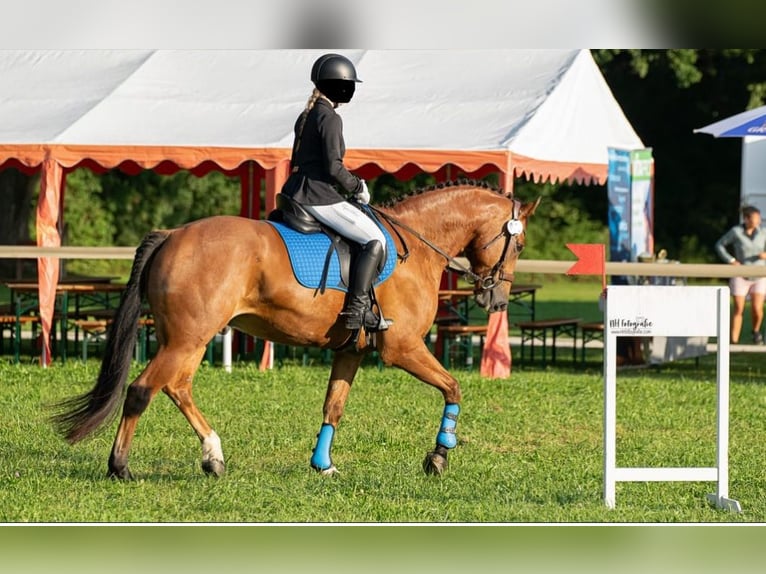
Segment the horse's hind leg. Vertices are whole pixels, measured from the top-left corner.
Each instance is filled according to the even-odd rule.
[[[187,355],[183,358],[177,353],[170,352],[167,348],[161,347],[156,356],[142,373],[128,388],[123,408],[123,413],[114,442],[108,465],[108,476],[113,478],[132,479],[128,466],[128,457],[138,420],[159,390],[164,390],[176,403],[192,424],[203,443],[203,453],[207,445],[208,457],[223,460],[222,455],[218,456],[220,452],[220,444],[215,434],[199,414],[200,423],[192,420],[184,409],[191,400],[190,392],[184,394],[185,383],[189,387],[205,348]],[[197,408],[191,403],[193,410]]]
[[[205,473],[219,477],[225,473],[224,457],[220,439],[217,434],[208,423],[193,401],[192,392],[193,375],[201,359],[201,352],[190,365],[187,361],[187,368],[182,369],[184,376],[177,377],[162,389],[178,407],[195,431],[202,445],[202,461],[201,466]]]
[[[153,374],[155,364],[153,360],[136,380],[132,382],[128,388],[123,406],[122,417],[119,424],[108,463],[108,477],[122,479],[133,479],[128,467],[128,457],[137,424],[140,417],[146,409],[159,388],[150,383],[156,379]]]
[[[364,355],[350,352],[337,352],[334,359],[323,408],[323,421],[310,462],[312,468],[325,475],[333,474],[338,471],[332,462],[330,453],[336,429],[342,416],[352,383]]]

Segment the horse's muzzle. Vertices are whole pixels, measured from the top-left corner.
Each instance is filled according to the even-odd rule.
[[[478,306],[484,309],[489,313],[504,311],[507,309],[508,301],[508,297],[500,286],[497,286],[491,289],[478,292],[475,296],[475,300]]]

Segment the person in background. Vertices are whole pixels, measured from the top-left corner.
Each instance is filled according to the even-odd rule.
[[[755,266],[766,266],[766,232],[761,227],[761,215],[759,209],[750,205],[741,207],[742,223],[729,229],[715,244],[715,251],[721,260],[732,265]],[[766,277],[742,277],[731,277],[729,284],[733,302],[733,312],[731,318],[731,343],[738,343],[742,327],[746,299],[749,294],[751,303],[752,335],[754,344],[764,344],[763,336],[761,332],[764,300],[766,293]],[[747,275],[744,269],[742,275]]]
[[[385,261],[385,236],[375,222],[347,199],[353,199],[360,204],[369,204],[370,196],[366,182],[349,172],[343,164],[345,149],[342,120],[335,110],[341,104],[348,103],[354,94],[356,83],[361,82],[351,61],[342,55],[330,53],[322,56],[315,61],[311,71],[311,79],[315,87],[303,111],[295,123],[295,137],[291,161],[292,172],[280,192],[292,199],[318,220],[361,246],[352,270],[346,304],[340,315],[347,329],[352,330],[364,328],[374,331],[382,327],[371,307],[370,287]]]

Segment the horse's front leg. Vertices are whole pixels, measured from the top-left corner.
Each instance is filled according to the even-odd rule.
[[[323,423],[317,436],[317,441],[310,462],[312,468],[325,475],[331,475],[338,472],[331,459],[331,449],[337,427],[343,413],[345,404],[354,378],[363,358],[362,354],[351,352],[339,352],[335,354],[323,408]]]
[[[440,364],[421,339],[415,339],[407,346],[400,343],[394,346],[389,343],[389,347],[382,350],[381,357],[384,362],[403,369],[420,380],[439,389],[442,393],[445,402],[440,427],[436,437],[436,444],[433,451],[428,452],[423,462],[424,471],[428,474],[440,475],[448,468],[448,452],[457,446],[456,428],[462,396],[458,381]]]

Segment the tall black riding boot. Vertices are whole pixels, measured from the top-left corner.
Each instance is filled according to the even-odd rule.
[[[345,328],[351,330],[355,330],[363,328],[374,329],[378,326],[379,320],[371,309],[371,299],[369,294],[372,283],[377,275],[384,256],[384,247],[379,241],[370,241],[363,247],[358,256],[354,269],[351,274],[348,296],[345,308],[341,313],[341,317],[345,318]]]

